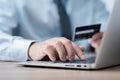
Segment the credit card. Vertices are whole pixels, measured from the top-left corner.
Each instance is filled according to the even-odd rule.
[[[74,36],[75,34],[74,39],[74,40],[78,40],[91,38],[94,34],[100,32],[100,30],[101,24],[92,24],[94,25],[90,25],[84,26],[76,27],[75,32]]]

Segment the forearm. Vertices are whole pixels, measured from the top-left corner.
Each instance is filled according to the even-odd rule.
[[[27,40],[20,37],[11,36],[7,34],[0,31],[1,36],[0,37],[0,60],[7,61],[26,61],[28,58],[28,49],[30,45],[33,41],[31,40]]]

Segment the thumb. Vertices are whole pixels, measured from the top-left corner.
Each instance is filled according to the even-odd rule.
[[[90,38],[88,41],[88,42],[91,46],[97,50],[99,49],[101,40],[99,40],[95,41]]]

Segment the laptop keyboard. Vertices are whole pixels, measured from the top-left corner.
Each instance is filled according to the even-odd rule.
[[[85,61],[77,59],[76,59],[72,62],[71,62],[68,60],[64,61],[66,62],[58,61],[54,62],[57,63],[95,63],[96,56],[91,56],[93,57],[87,57]]]

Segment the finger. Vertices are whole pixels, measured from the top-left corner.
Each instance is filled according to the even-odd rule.
[[[45,52],[48,56],[51,61],[55,62],[56,60],[56,51],[54,47],[52,46],[47,46]]]
[[[82,51],[84,51],[86,49],[82,46],[79,46]]]
[[[75,56],[75,50],[74,49],[71,41],[65,38],[62,38],[60,39],[63,44],[66,50],[67,54],[67,55],[70,61],[73,61]]]
[[[86,60],[86,58],[84,54],[80,48],[79,47],[79,46],[74,43],[72,43],[73,47],[76,52],[76,55],[82,60]]]
[[[40,60],[44,59],[47,54],[46,53],[41,51],[39,55],[38,54],[38,58],[35,59]]]
[[[101,41],[102,40],[93,41],[95,40],[89,39],[88,41],[93,48],[98,49],[100,45]]]
[[[102,38],[103,34],[103,32],[100,32],[95,34],[92,36],[93,41],[94,40],[98,40]]]
[[[61,61],[66,61],[66,56],[67,56],[65,48],[62,43],[63,42],[58,41],[57,43],[56,41],[55,47]]]
[[[89,44],[92,44],[93,41],[92,38],[89,38],[88,41]]]

